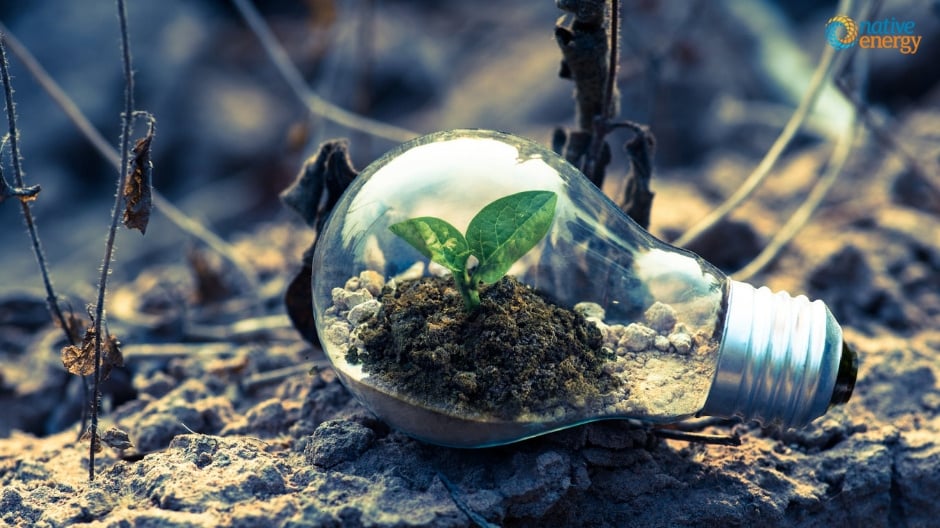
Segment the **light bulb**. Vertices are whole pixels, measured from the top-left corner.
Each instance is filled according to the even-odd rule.
[[[377,416],[408,435],[436,444],[461,447],[482,447],[507,443],[596,420],[628,418],[663,424],[701,415],[754,419],[784,426],[803,426],[849,398],[855,383],[857,358],[843,342],[841,329],[824,303],[735,282],[694,254],[659,241],[626,216],[573,166],[543,146],[522,138],[494,131],[458,130],[432,134],[402,144],[363,170],[341,197],[319,237],[313,261],[313,302],[320,342],[342,382]],[[529,370],[514,368],[479,351],[453,352],[468,343],[431,347],[413,358],[411,350],[381,351],[370,330],[389,324],[392,301],[382,302],[382,294],[395,295],[410,278],[438,276],[454,280],[388,227],[416,217],[440,217],[462,232],[485,205],[516,193],[536,190],[556,193],[554,215],[547,234],[506,273],[562,309],[579,312],[580,333],[594,346],[594,363],[553,356],[552,336],[507,336],[499,344],[531,355]],[[459,324],[462,316],[432,308],[432,313],[405,330],[434,332],[439,326]],[[457,291],[444,286],[445,301],[463,307]],[[574,377],[558,379],[558,394],[543,381],[566,371]],[[464,366],[427,371],[425,365],[435,360]],[[487,316],[487,304],[466,315],[471,320]],[[542,338],[540,349],[526,351],[525,344]],[[589,365],[584,372],[571,372],[571,365]],[[512,315],[522,321],[526,313]]]

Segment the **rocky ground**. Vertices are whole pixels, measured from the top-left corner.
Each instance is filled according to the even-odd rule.
[[[155,179],[173,201],[223,234],[258,279],[251,287],[215,253],[185,238],[158,214],[147,236],[120,232],[117,267],[109,297],[109,328],[123,343],[125,362],[105,384],[103,428],[125,431],[133,446],[106,447],[97,457],[95,482],[88,482],[88,442],[77,440],[82,404],[82,382],[64,371],[59,358],[61,332],[50,324],[22,230],[5,229],[0,239],[0,522],[10,526],[531,526],[933,526],[940,515],[940,231],[940,92],[936,69],[940,32],[933,12],[902,2],[887,2],[883,13],[915,21],[926,36],[917,56],[869,49],[872,107],[892,139],[917,160],[925,179],[882,137],[861,131],[841,177],[810,223],[753,282],[825,300],[860,354],[859,380],[852,399],[804,429],[782,431],[748,423],[712,421],[697,424],[707,434],[739,436],[740,447],[671,441],[626,421],[597,423],[503,447],[466,451],[426,445],[390,429],[358,404],[337,380],[319,348],[304,341],[286,319],[282,296],[314,234],[277,205],[276,196],[320,139],[347,135],[359,167],[392,144],[307,120],[235,13],[208,3],[179,2],[179,10],[131,2],[139,85],[138,104],[158,117]],[[548,142],[552,126],[571,123],[570,83],[555,78],[559,54],[551,38],[556,7],[508,8],[502,3],[379,3],[371,32],[358,31],[357,2],[271,2],[265,13],[317,91],[346,105],[361,79],[355,43],[372,34],[370,115],[421,131],[458,127],[500,128]],[[621,80],[624,116],[648,123],[659,139],[651,231],[672,240],[736,189],[762,157],[796,102],[761,50],[769,38],[805,43],[806,71],[795,66],[785,77],[805,80],[823,44],[821,29],[832,8],[806,12],[759,3],[765,10],[743,14],[705,2],[692,23],[677,5],[629,1]],[[112,183],[111,173],[12,59],[28,179],[44,188],[35,206],[59,289],[79,313],[93,292]],[[49,0],[31,8],[0,6],[0,18],[47,66],[94,121],[114,133],[120,99],[114,18],[108,5],[61,15],[66,2]],[[730,273],[754,257],[805,198],[826,164],[844,107],[831,93],[760,191],[692,248]],[[18,225],[18,207],[0,205],[2,225]],[[618,153],[609,172],[612,195],[624,165]],[[758,15],[770,13],[780,23],[761,29]],[[102,62],[103,51],[115,51],[114,64]]]

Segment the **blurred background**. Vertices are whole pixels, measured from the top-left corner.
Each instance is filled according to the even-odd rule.
[[[405,1],[385,0],[274,0],[255,3],[313,92],[343,108],[420,133],[452,128],[492,128],[527,136],[547,144],[555,127],[573,127],[572,82],[558,78],[560,53],[553,37],[554,21],[562,14],[550,0]],[[620,79],[622,117],[648,124],[657,138],[652,232],[671,240],[734,190],[768,148],[800,99],[824,46],[823,30],[836,2],[732,2],[629,0],[625,1]],[[349,137],[353,161],[360,169],[396,143],[341,127],[308,112],[289,88],[233,5],[223,0],[168,0],[160,2],[129,1],[129,24],[136,79],[136,106],[157,116],[157,136],[154,142],[154,185],[177,206],[228,240],[263,223],[294,221],[276,199],[322,140]],[[9,51],[27,183],[43,186],[33,208],[58,287],[86,292],[96,281],[117,173],[85,139]],[[113,0],[0,2],[0,20],[35,56],[111,143],[118,144],[122,95],[118,26]],[[940,37],[937,2],[894,1],[885,3],[879,16],[913,21],[925,37],[916,56],[880,49],[869,52],[869,105],[889,121],[938,104]],[[119,233],[115,278],[127,280],[135,263],[181,262],[190,239],[156,211],[146,238],[135,232]],[[0,293],[41,288],[18,207],[6,202],[0,210]],[[832,90],[825,92],[793,149],[825,145],[837,135],[852,109]],[[711,255],[725,269],[737,269],[759,249],[762,238],[780,224],[757,219],[743,237],[753,239],[745,251]],[[616,156],[608,171],[608,193],[617,194],[627,167],[620,147],[632,134],[618,131],[609,138]],[[797,170],[776,185],[782,200],[811,184],[813,171]],[[849,199],[859,188],[848,185],[836,189],[834,200]],[[9,167],[8,148],[2,162]]]

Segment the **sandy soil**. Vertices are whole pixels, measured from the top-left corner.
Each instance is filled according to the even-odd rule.
[[[637,424],[605,421],[499,448],[463,451],[426,445],[390,429],[358,404],[337,380],[319,349],[303,341],[287,321],[281,297],[314,234],[278,207],[274,198],[318,140],[350,133],[308,123],[235,15],[208,5],[189,3],[166,11],[131,3],[141,89],[138,106],[154,110],[160,122],[155,178],[183,208],[214,223],[258,274],[258,288],[250,291],[216,255],[190,242],[159,218],[142,243],[136,233],[120,233],[118,268],[110,295],[109,327],[123,342],[127,366],[114,371],[104,390],[104,427],[125,430],[134,447],[102,450],[96,461],[97,479],[88,483],[87,442],[77,441],[82,384],[61,369],[59,331],[51,327],[22,232],[2,233],[0,286],[0,524],[19,527],[97,526],[292,526],[459,527],[468,526],[935,526],[940,515],[940,252],[940,200],[882,140],[863,132],[839,181],[809,225],[754,282],[826,300],[860,355],[859,381],[852,399],[804,429],[782,431],[748,423],[708,421],[702,432],[741,437],[737,447],[663,440]],[[645,51],[666,49],[683,19],[682,10],[629,3],[633,33],[645,39],[628,45],[621,78],[625,116],[647,122],[660,139],[651,231],[671,240],[737,188],[778,133],[793,104],[756,50],[754,31],[720,8],[706,8],[662,58],[654,91]],[[557,12],[551,2],[537,9],[486,9],[459,2],[445,8],[423,3],[383,5],[375,20],[374,99],[368,110],[378,117],[424,131],[460,126],[500,128],[547,141],[553,126],[571,121],[570,84],[555,77],[559,54],[549,35]],[[27,170],[45,188],[37,204],[58,283],[77,309],[90,300],[111,189],[110,173],[70,126],[61,122],[14,62]],[[922,165],[936,188],[940,150],[940,93],[934,68],[940,42],[937,19],[925,8],[889,3],[887,14],[914,19],[928,35],[917,56],[872,54],[872,98],[892,134]],[[759,251],[808,193],[833,148],[826,119],[813,121],[762,189],[693,248],[726,271],[736,271]],[[113,14],[91,8],[56,41],[43,45],[37,29],[63,26],[50,6],[35,11],[0,8],[0,18],[34,50],[98,122],[116,121],[119,84],[98,90],[88,62],[62,60],[61,51],[84,36],[115,31]],[[357,82],[348,33],[331,47],[308,35],[324,21],[302,8],[273,4],[266,12],[318,90],[338,98]],[[819,43],[804,50],[811,61],[820,52],[823,12],[775,13],[794,41]],[[391,144],[352,134],[353,150],[360,166]],[[255,102],[242,111],[204,109],[226,99]],[[0,206],[3,224],[16,225],[16,207]],[[618,154],[611,169],[611,193],[624,166]],[[185,83],[183,90],[153,72],[160,69]],[[72,175],[77,165],[98,168],[96,175]],[[99,200],[87,187],[106,187]]]

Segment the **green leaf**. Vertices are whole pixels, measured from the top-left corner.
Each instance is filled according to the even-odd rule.
[[[484,207],[471,221],[468,227],[466,237],[470,252],[479,259],[479,264],[473,273],[473,280],[488,284],[495,283],[508,271],[512,264],[535,246],[546,234],[553,221],[557,197],[553,191],[525,191],[498,199]]]
[[[452,271],[456,275],[465,271],[467,260],[470,254],[466,239],[458,230],[446,221],[432,217],[417,217],[398,223],[390,225],[389,229],[396,235],[402,238],[426,257]]]

